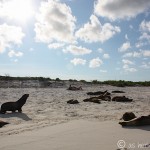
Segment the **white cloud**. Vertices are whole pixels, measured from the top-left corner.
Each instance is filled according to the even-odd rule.
[[[126,33],[125,38],[127,40],[129,40],[128,35]]]
[[[91,15],[90,20],[90,22],[86,23],[83,27],[78,30],[75,35],[82,40],[86,42],[103,42],[113,37],[116,33],[120,32],[120,28],[117,26],[113,26],[109,23],[106,23],[103,25],[102,26],[98,19],[95,15]]]
[[[3,24],[1,25],[0,26],[0,53],[4,52],[6,48],[9,48],[13,46],[13,45],[17,45],[22,44],[22,40],[25,35],[22,31],[22,29],[20,27],[7,25],[8,24]]]
[[[142,34],[139,38],[139,40],[145,40],[146,39],[149,43],[150,41],[150,35],[147,33],[146,32],[142,33]]]
[[[86,60],[79,58],[75,58],[69,62],[73,63],[76,67],[76,65],[81,65],[79,64],[84,65],[86,64]]]
[[[150,32],[150,21],[145,21],[145,20],[141,22],[140,26],[140,30],[143,31]]]
[[[139,38],[139,40],[143,40],[145,41],[145,38],[150,44],[150,21],[147,21],[143,20],[139,26],[140,30],[142,34]],[[142,46],[145,44],[147,43],[145,43],[144,42]],[[141,41],[140,42],[142,43]]]
[[[139,52],[134,51],[134,52],[125,53],[123,56],[124,58],[127,57],[132,57],[137,58],[142,56],[142,54],[143,53]]]
[[[57,1],[51,0],[52,1],[42,2],[41,1],[40,11],[37,15],[36,18],[35,29],[34,29],[36,33],[36,41],[41,42],[47,43],[56,42],[60,42],[71,43],[75,42],[74,34],[75,26],[76,19],[72,14],[70,7],[63,3],[61,3]]]
[[[103,53],[103,58],[108,59],[110,58],[110,55],[105,53],[104,55]]]
[[[51,49],[57,49],[62,47],[66,44],[62,43],[52,43],[48,45],[48,48]]]
[[[139,67],[146,69],[150,69],[150,61],[149,63],[143,62],[141,63],[143,64]]]
[[[139,41],[139,42],[135,44],[136,48],[139,48],[148,44],[147,42],[143,42]]]
[[[137,69],[129,66],[129,65],[133,65],[135,64],[131,61],[127,59],[124,59],[122,60],[123,64],[123,69],[127,72],[136,72],[137,70]]]
[[[141,51],[144,57],[150,57],[150,50],[143,50]]]
[[[2,18],[9,19],[14,21],[15,20],[20,21],[24,23],[26,23],[24,22],[28,20],[27,19],[31,18],[34,14],[33,10],[34,8],[32,6],[32,0],[7,0],[3,1],[5,0],[0,0],[0,18]]]
[[[129,68],[131,67],[127,67],[126,66],[125,71],[130,72],[136,72],[138,70],[135,68],[131,68],[133,67]]]
[[[130,48],[131,48],[130,42],[126,42],[122,44],[122,46],[117,50],[120,52],[124,52],[128,50]]]
[[[125,64],[129,65],[130,63],[130,65],[135,64],[133,62],[127,59],[124,59],[121,61]]]
[[[110,20],[123,19],[128,19],[132,17],[136,17],[139,14],[144,12],[149,9],[150,5],[150,1],[148,0],[117,0],[97,0],[97,2],[95,4],[95,13],[99,16],[106,17],[110,19]]]
[[[8,56],[11,57],[15,57],[13,56],[19,57],[23,56],[23,53],[21,52],[17,52],[13,50],[11,50],[8,52]]]
[[[90,69],[91,68],[95,68],[100,67],[103,63],[103,61],[98,57],[93,59],[92,59],[89,64]]]
[[[105,73],[107,73],[107,70],[100,70],[100,72]]]
[[[123,69],[127,72],[136,72],[138,70],[135,68],[131,67],[130,68],[128,64],[124,64],[123,67]]]
[[[101,48],[99,48],[98,51],[99,53],[103,53],[104,50]]]
[[[132,57],[137,58],[144,56],[142,57],[150,57],[150,50],[141,50],[139,51],[135,51],[127,53],[126,52],[123,56],[124,58],[128,57]]]
[[[74,55],[82,55],[89,54],[93,51],[92,50],[85,48],[81,46],[70,45],[65,49],[63,49],[63,52],[66,53],[70,52],[71,53]]]

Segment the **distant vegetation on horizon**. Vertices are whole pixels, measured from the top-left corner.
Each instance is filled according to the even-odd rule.
[[[115,86],[121,87],[130,86],[150,86],[150,81],[138,81],[136,82],[132,81],[116,80],[114,80],[101,81],[95,80],[89,81],[83,80],[69,79],[66,81],[75,82],[80,82],[90,84],[103,84]],[[67,80],[62,80],[59,78],[53,79],[46,77],[48,78],[44,77],[14,77],[7,75],[3,76],[0,76],[0,80],[10,81],[17,80],[23,81],[28,80],[33,80],[44,81],[42,82],[47,81],[65,81]]]

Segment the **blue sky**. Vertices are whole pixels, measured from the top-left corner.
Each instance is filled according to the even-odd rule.
[[[53,78],[87,80],[119,80],[142,81],[150,80],[150,1],[148,0],[99,0],[29,0],[0,0],[0,75],[4,75],[8,74],[12,76],[40,76]]]

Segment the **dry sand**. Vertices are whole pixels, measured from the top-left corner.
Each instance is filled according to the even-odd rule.
[[[28,150],[32,149],[41,150],[114,150],[118,149],[117,142],[119,145],[118,140],[120,143],[120,147],[124,147],[128,149],[132,146],[131,150],[132,149],[136,149],[134,150],[141,149],[150,149],[150,140],[150,135],[149,133],[150,129],[147,125],[147,127],[133,128],[124,129],[113,121],[98,122],[96,121],[92,122],[88,121],[79,120],[77,121],[71,121],[68,123],[61,124],[54,126],[50,127],[46,127],[42,129],[36,130],[31,132],[27,132],[21,133],[17,135],[13,135],[5,137],[0,137],[1,144],[0,145],[0,149],[5,150]],[[120,140],[124,140],[125,141],[125,145],[124,145]]]
[[[30,94],[26,104],[23,107],[23,114],[17,113],[0,114],[0,119],[4,121],[8,121],[10,124],[0,129],[0,149],[14,150],[35,149],[39,150],[43,149],[48,150],[48,149],[55,150],[95,150],[104,149],[109,150],[117,149],[117,140],[125,140],[127,149],[131,143],[134,149],[139,149],[138,144],[143,144],[150,143],[150,127],[126,129],[123,128],[118,124],[119,120],[124,112],[130,111],[134,112],[137,116],[146,115],[150,113],[150,87],[127,87],[121,88],[110,86],[84,86],[82,91],[70,91],[66,90],[66,87],[62,88],[0,88],[0,104],[1,104],[7,101],[15,101],[20,98],[23,94],[28,93]],[[125,91],[125,94],[112,94],[112,97],[118,95],[124,95],[130,98],[133,98],[134,101],[130,103],[108,102],[103,102],[100,104],[96,104],[87,102],[83,102],[83,99],[88,98],[86,92],[95,91],[101,91],[107,90],[110,92],[113,90],[121,90]],[[81,103],[77,105],[71,105],[66,103],[66,101],[72,99],[76,99]]]

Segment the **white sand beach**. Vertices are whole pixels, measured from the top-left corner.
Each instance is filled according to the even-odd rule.
[[[9,101],[15,101],[19,99],[22,95],[26,93],[30,94],[30,95],[26,103],[23,107],[23,113],[14,113],[0,114],[0,120],[6,121],[10,123],[2,128],[0,128],[0,149],[7,150],[33,149],[40,150],[49,150],[47,149],[56,150],[85,150],[96,150],[103,149],[110,150],[117,149],[117,142],[120,140],[124,140],[126,143],[125,147],[128,149],[139,149],[140,144],[150,144],[150,126],[143,127],[137,128],[123,128],[118,124],[119,120],[125,112],[131,111],[135,113],[137,117],[143,115],[148,115],[150,112],[150,99],[149,101],[150,93],[150,87],[117,87],[109,86],[85,85],[83,87],[83,91],[70,91],[66,90],[66,87],[62,88],[1,88],[0,93],[0,104]],[[90,97],[85,93],[92,91],[104,91],[108,89],[108,93],[114,90],[121,90],[125,92],[121,94],[112,94],[111,97],[118,95],[125,95],[125,96],[133,99],[133,102],[129,103],[114,102],[110,102],[102,101],[101,104],[97,104],[88,102],[83,102],[83,99]],[[71,99],[77,99],[80,103],[75,105],[67,104],[67,101]]]
[[[0,145],[0,149],[7,150],[25,150],[29,149],[44,150],[97,150],[101,149],[108,150],[113,150],[118,149],[118,147],[124,147],[128,149],[132,149],[134,148],[136,150],[141,148],[142,149],[149,149],[150,147],[144,147],[149,144],[150,134],[149,135],[150,127],[142,127],[133,129],[133,128],[124,129],[113,121],[109,121],[101,122],[94,121],[94,122],[82,120],[77,120],[75,121],[70,121],[69,123],[65,123],[54,126],[48,127],[30,132],[26,132],[15,135],[0,137],[1,144]],[[124,140],[125,143],[121,143],[121,140]],[[118,146],[117,145],[118,142]]]

